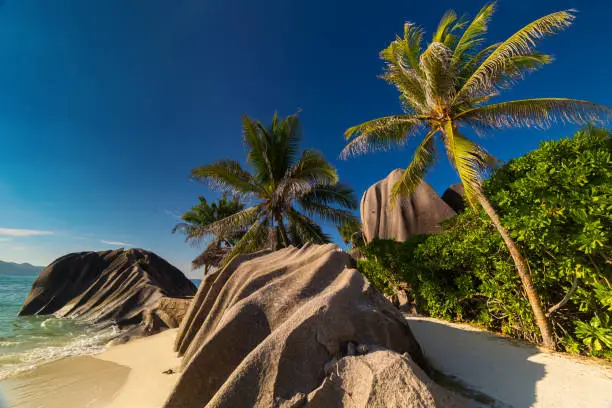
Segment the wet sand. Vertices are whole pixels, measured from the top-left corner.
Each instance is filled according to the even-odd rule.
[[[139,407],[156,408],[162,406],[178,378],[178,374],[163,374],[168,368],[177,371],[180,361],[172,350],[177,330],[169,330],[157,335],[131,341],[125,344],[113,346],[103,353],[93,356],[72,357],[45,364],[32,370],[0,382],[0,387],[9,408],[128,408]]]

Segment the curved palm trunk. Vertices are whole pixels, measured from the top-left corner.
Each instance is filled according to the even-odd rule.
[[[545,314],[540,300],[534,288],[530,273],[526,263],[506,228],[502,225],[499,217],[487,198],[482,193],[477,195],[480,203],[498,231],[507,247],[513,259],[517,272],[519,276],[535,317],[536,323],[541,333],[543,340],[543,346],[550,349],[555,349],[555,342],[550,323]]]

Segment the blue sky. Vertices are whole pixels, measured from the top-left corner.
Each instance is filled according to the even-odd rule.
[[[216,197],[206,186],[188,180],[189,169],[224,157],[244,161],[245,152],[241,141],[240,120],[242,113],[267,122],[276,109],[282,116],[301,109],[305,147],[318,148],[336,165],[344,182],[353,186],[360,197],[367,187],[410,160],[410,150],[374,154],[349,161],[337,160],[344,143],[342,133],[349,126],[378,116],[400,112],[396,91],[376,77],[383,69],[377,53],[399,34],[405,21],[417,22],[431,34],[443,12],[450,7],[473,15],[483,4],[482,0],[454,2],[275,0],[244,1],[208,0],[117,0],[95,1],[71,0],[4,0],[0,5],[0,259],[45,264],[66,252],[133,246],[151,249],[186,271],[197,250],[184,243],[182,236],[170,234],[177,215],[195,205],[198,195]],[[556,61],[501,97],[505,99],[544,96],[561,96],[585,99],[612,106],[608,17],[612,14],[612,1],[501,0],[488,37],[500,41],[536,17],[561,9],[576,8],[580,10],[573,28],[542,43],[539,49],[554,54]],[[543,132],[505,131],[481,142],[503,161],[534,149],[540,141],[570,135],[576,127],[566,126]],[[458,180],[448,165],[440,164],[427,178],[438,192]]]

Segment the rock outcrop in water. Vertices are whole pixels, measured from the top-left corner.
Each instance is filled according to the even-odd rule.
[[[66,255],[56,260],[40,273],[20,311],[19,315],[46,315],[53,314],[59,317],[75,317],[98,323],[103,322],[111,322],[123,327],[141,325],[150,333],[168,327],[176,327],[183,316],[172,316],[173,313],[185,312],[187,307],[181,303],[196,293],[196,287],[183,273],[155,254],[141,249],[117,250],[109,251],[75,253]]]
[[[202,282],[185,318],[181,324],[175,347],[183,359],[182,374],[164,408],[295,407],[370,407],[448,407],[463,406],[463,400],[441,388],[425,375],[425,361],[405,319],[359,272],[351,267],[351,257],[332,244],[300,248],[286,248],[275,252],[264,251],[235,258],[224,268],[207,276]]]
[[[403,170],[397,169],[390,173],[387,177],[371,186],[363,195],[360,208],[364,237],[367,243],[376,238],[383,239],[393,239],[399,241],[404,241],[411,235],[442,232],[439,223],[457,214],[446,202],[444,202],[428,183],[422,182],[410,197],[398,199],[393,208],[389,207],[392,187],[401,177]]]

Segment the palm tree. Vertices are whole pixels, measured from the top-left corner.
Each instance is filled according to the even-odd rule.
[[[192,261],[193,270],[203,267],[205,276],[212,267],[218,267],[221,261],[229,251],[239,240],[245,232],[240,230],[234,231],[227,235],[217,235],[207,234],[204,236],[198,235],[200,232],[199,228],[207,226],[213,223],[236,213],[244,209],[245,205],[236,197],[229,199],[225,192],[222,197],[215,202],[209,204],[205,197],[198,197],[199,203],[193,207],[190,211],[185,212],[181,217],[183,221],[177,224],[172,231],[174,233],[178,231],[184,233],[187,237],[187,241],[191,241],[194,245],[199,245],[202,238],[210,236],[210,241],[202,253]]]
[[[362,224],[358,221],[347,221],[338,226],[338,231],[343,241],[351,250],[363,246],[365,243],[363,235]]]
[[[349,221],[355,222],[356,218],[350,211],[357,208],[357,200],[352,189],[340,183],[336,169],[325,160],[320,152],[313,150],[304,150],[299,154],[299,144],[301,140],[300,125],[296,114],[282,119],[275,114],[271,125],[266,127],[259,122],[243,116],[243,139],[249,150],[247,157],[252,172],[247,171],[235,160],[222,160],[215,163],[198,167],[192,170],[192,177],[198,180],[210,182],[213,186],[236,195],[244,200],[255,201],[252,206],[210,224],[196,227],[192,232],[192,240],[206,235],[225,236],[237,231],[245,232],[226,255],[225,262],[237,254],[273,247],[301,246],[309,242],[318,243],[329,243],[330,238],[315,220],[331,222],[334,226]]]
[[[421,46],[424,31],[411,23],[405,23],[403,37],[397,37],[380,55],[386,64],[382,78],[398,89],[404,113],[375,119],[348,129],[345,134],[348,143],[342,153],[344,157],[372,150],[383,150],[403,144],[410,138],[422,135],[422,139],[400,181],[393,186],[392,199],[412,193],[436,159],[437,139],[441,139],[446,155],[458,174],[464,186],[468,203],[474,208],[482,207],[501,235],[512,257],[533,311],[545,347],[554,348],[555,343],[548,318],[534,289],[529,269],[507,229],[503,226],[497,213],[482,192],[481,183],[485,171],[495,165],[497,160],[476,143],[460,132],[459,128],[471,128],[479,135],[495,129],[525,127],[546,128],[555,122],[585,123],[602,121],[610,116],[611,109],[587,101],[559,98],[526,99],[487,104],[498,93],[523,78],[526,73],[535,70],[552,61],[551,56],[534,51],[536,42],[546,36],[554,34],[568,27],[574,19],[573,10],[552,13],[530,23],[504,41],[484,47],[484,36],[494,9],[494,2],[484,6],[472,20],[459,18],[453,10],[444,13],[430,44],[423,50]]]

